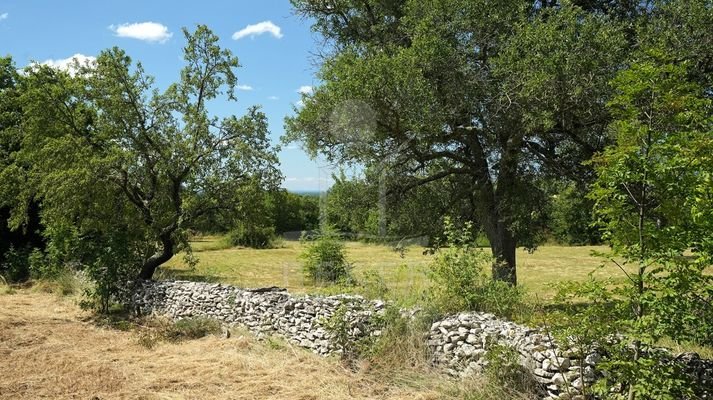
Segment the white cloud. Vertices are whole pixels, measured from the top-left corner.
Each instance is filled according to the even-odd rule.
[[[303,108],[304,106],[304,102],[302,100],[299,100],[293,104],[298,108]]]
[[[82,66],[87,65],[91,65],[96,62],[96,58],[92,56],[88,56],[78,53],[70,57],[63,59],[49,59],[44,61],[38,64],[66,71],[73,75],[76,71],[75,62]]]
[[[246,27],[236,32],[232,36],[232,40],[237,40],[241,39],[245,37],[254,37],[261,34],[268,33],[278,39],[283,37],[281,30],[281,28],[270,21],[264,21],[256,24],[247,25]]]
[[[308,85],[304,85],[297,89],[298,94],[299,93],[308,95],[313,93],[313,87]]]
[[[0,21],[7,19],[9,16],[10,15],[6,12],[1,14],[0,15]]]
[[[271,100],[279,100],[279,97],[277,96],[268,96],[268,99]]]
[[[142,22],[138,23],[127,23],[116,26],[112,25],[108,28],[113,31],[116,36],[136,39],[151,42],[165,43],[169,39],[172,37],[173,33],[169,32],[167,26],[154,22]]]
[[[235,87],[239,90],[244,91],[252,91],[253,89],[253,87],[249,85],[238,85]]]

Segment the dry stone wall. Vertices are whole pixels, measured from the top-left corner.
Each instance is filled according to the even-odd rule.
[[[485,356],[487,349],[494,345],[506,346],[517,351],[520,365],[532,372],[533,378],[540,386],[545,399],[578,399],[583,385],[592,383],[596,378],[594,366],[600,357],[595,353],[588,355],[582,360],[573,355],[561,351],[545,333],[507,321],[497,319],[494,315],[485,313],[462,313],[432,324],[428,342],[436,364],[445,368],[448,373],[455,376],[464,376],[481,372],[487,364]]]
[[[378,336],[381,331],[372,328],[373,316],[383,313],[385,305],[380,301],[369,301],[359,296],[340,295],[327,297],[311,296],[293,296],[282,290],[268,289],[242,289],[229,285],[182,281],[142,281],[132,295],[132,306],[142,314],[159,314],[175,319],[198,317],[213,318],[230,325],[240,325],[259,335],[268,334],[276,334],[283,337],[293,344],[310,349],[316,353],[324,355],[342,350],[325,328],[325,324],[337,313],[340,307],[344,307],[348,338],[355,341],[367,336]]]
[[[227,324],[244,326],[258,335],[275,334],[283,337],[290,342],[322,355],[343,352],[342,348],[325,325],[341,309],[344,313],[347,340],[354,341],[381,335],[379,317],[385,313],[385,303],[381,301],[370,301],[358,296],[341,295],[325,297],[317,296],[296,296],[279,289],[242,289],[228,285],[181,281],[140,281],[130,301],[139,313],[158,314],[175,319],[198,317],[214,318]],[[470,312],[451,316],[433,324],[426,338],[433,357],[433,363],[455,377],[481,372],[487,364],[485,353],[494,345],[504,345],[517,351],[520,365],[529,370],[541,389],[543,399],[585,399],[580,393],[583,386],[591,384],[597,379],[596,365],[601,356],[593,352],[580,358],[572,352],[560,349],[545,332],[496,318],[493,314]],[[713,399],[713,360],[702,360],[691,353],[679,359],[699,382],[701,399]]]

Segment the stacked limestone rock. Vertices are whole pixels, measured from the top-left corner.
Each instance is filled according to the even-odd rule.
[[[515,349],[519,354],[520,364],[533,373],[534,380],[540,384],[548,399],[577,398],[583,386],[582,382],[591,383],[596,379],[592,365],[599,359],[593,353],[582,362],[571,355],[566,356],[552,342],[549,337],[541,332],[507,321],[497,319],[494,315],[483,313],[462,313],[432,324],[428,343],[433,355],[434,363],[445,368],[448,373],[455,376],[465,376],[474,373],[480,373],[487,364],[485,354],[490,347],[497,344]],[[581,365],[585,366],[580,373]]]
[[[465,376],[475,373],[480,373],[487,364],[486,353],[494,345],[502,345],[514,349],[519,354],[519,364],[531,372],[533,378],[540,386],[544,400],[585,400],[582,391],[584,386],[590,387],[602,375],[596,372],[596,365],[602,357],[594,351],[584,357],[569,349],[563,350],[552,342],[551,338],[540,330],[536,330],[507,321],[498,319],[492,314],[470,312],[458,314],[432,324],[429,335],[428,344],[432,352],[434,364],[444,368],[452,376]],[[687,374],[697,383],[696,398],[713,399],[713,360],[700,359],[696,353],[685,353],[676,357],[668,356],[669,362],[679,363]],[[666,354],[672,354],[664,349],[655,349]]]
[[[325,354],[341,351],[340,347],[329,339],[331,335],[323,325],[332,318],[340,307],[345,307],[346,324],[349,328],[348,337],[356,341],[367,335],[380,335],[379,331],[371,328],[370,323],[375,315],[383,312],[385,303],[378,301],[368,301],[361,297],[343,295],[327,297],[307,296],[292,296],[283,291],[254,291],[241,289],[228,285],[181,281],[163,281],[153,282],[145,281],[139,283],[132,297],[132,305],[140,312],[146,314],[154,313],[177,319],[196,317],[205,317],[217,319],[231,325],[238,324],[259,335],[268,333],[282,336],[292,343],[310,349],[316,353]]]

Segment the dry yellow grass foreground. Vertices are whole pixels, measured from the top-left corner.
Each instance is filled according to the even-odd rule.
[[[0,294],[0,399],[312,399],[434,399],[441,396],[424,381],[422,387],[378,382],[366,372],[353,372],[342,367],[337,360],[324,359],[288,345],[277,349],[257,341],[250,335],[234,334],[229,340],[212,336],[176,344],[162,343],[150,350],[139,345],[137,332],[125,332],[97,326],[70,300],[47,294],[19,290],[14,294]]]

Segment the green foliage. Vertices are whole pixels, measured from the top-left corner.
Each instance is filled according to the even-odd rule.
[[[371,299],[379,299],[383,300],[386,299],[390,291],[383,277],[377,271],[369,270],[363,273],[356,281],[356,285],[358,286],[358,292],[365,297]]]
[[[696,398],[695,387],[689,377],[685,375],[681,365],[678,365],[670,360],[670,354],[648,351],[636,358],[630,344],[618,344],[618,346],[607,346],[608,355],[601,363],[601,369],[607,373],[606,378],[601,380],[594,385],[593,392],[602,396],[608,396],[613,399],[626,399],[628,395],[625,390],[612,393],[612,388],[621,388],[620,383],[625,382],[631,384],[626,388],[637,394],[637,398],[669,400]]]
[[[362,179],[348,179],[342,171],[340,176],[334,176],[335,181],[327,193],[326,210],[326,218],[328,222],[340,231],[355,234],[366,234],[374,237],[378,235],[378,226],[371,221],[372,216],[378,208],[378,190],[376,186]]]
[[[430,277],[433,282],[430,295],[433,300],[433,305],[445,313],[469,310],[491,312],[503,317],[511,317],[521,311],[523,294],[522,290],[511,286],[503,282],[495,281],[484,273],[484,268],[492,263],[492,258],[481,249],[476,247],[472,233],[472,226],[468,221],[462,229],[458,228],[447,218],[445,224],[445,243],[438,249],[430,266]]]
[[[358,240],[377,242],[394,242],[398,240],[414,238],[429,244],[443,233],[442,215],[447,214],[457,218],[473,212],[467,205],[463,209],[454,207],[447,190],[443,188],[445,184],[441,182],[420,186],[407,191],[398,191],[398,177],[390,176],[383,166],[370,166],[365,169],[363,176],[347,177],[343,171],[338,175],[333,176],[335,182],[327,192],[325,217],[328,223],[336,227],[339,231],[351,234]]]
[[[231,231],[238,236],[243,235],[239,232],[245,232],[249,234],[254,231],[256,236],[263,237],[269,234],[268,227],[272,227],[273,234],[294,233],[298,234],[303,231],[316,229],[319,222],[319,197],[315,196],[292,193],[284,189],[265,190],[259,187],[249,186],[238,190],[241,201],[233,212],[227,213],[217,210],[209,212],[200,217],[194,224],[196,231],[206,234],[224,234]],[[266,240],[243,240],[233,243],[228,240],[228,245],[265,246]]]
[[[260,226],[247,222],[241,223],[227,234],[227,239],[232,246],[241,246],[260,249],[270,248],[274,246],[275,238],[276,240],[275,228],[271,226]]]
[[[346,257],[344,243],[339,234],[334,229],[326,227],[322,229],[312,241],[307,241],[306,237],[301,238],[306,246],[300,258],[303,262],[303,270],[307,278],[316,283],[325,283],[348,282],[351,277],[351,266]]]
[[[710,305],[713,300],[713,278],[704,271],[711,265],[710,248],[702,244],[710,241],[710,214],[699,212],[700,189],[709,183],[713,165],[710,153],[713,134],[712,104],[704,89],[692,80],[687,63],[674,62],[662,49],[650,48],[638,53],[638,59],[627,69],[620,72],[612,83],[616,92],[609,105],[615,119],[610,128],[617,142],[593,160],[598,176],[591,193],[598,221],[617,258],[623,259],[623,264],[611,258],[625,273],[627,279],[623,282],[589,280],[569,287],[567,303],[571,311],[580,308],[561,332],[583,350],[598,347],[605,357],[599,367],[608,375],[595,386],[594,391],[615,398],[679,399],[694,396],[697,384],[663,353],[653,350],[652,346],[662,339],[708,345],[713,343],[713,312]],[[588,305],[584,308],[574,305],[582,302]]]
[[[348,362],[355,362],[360,356],[364,348],[361,343],[352,337],[351,332],[353,328],[348,317],[349,309],[348,305],[341,304],[331,318],[323,322],[323,326],[330,335],[330,339],[341,351],[340,356],[343,361]]]
[[[561,343],[569,343],[576,352],[576,356],[582,359],[595,352],[602,357],[596,367],[597,372],[605,375],[592,385],[585,385],[582,392],[586,395],[597,395],[607,399],[626,399],[630,390],[635,391],[637,398],[670,400],[685,398],[695,398],[696,384],[684,372],[681,365],[673,361],[671,353],[655,350],[651,346],[662,333],[641,332],[642,327],[632,314],[631,289],[628,285],[609,280],[603,281],[591,277],[583,283],[562,283],[555,302],[561,305],[561,313],[551,312],[545,322]],[[651,312],[650,317],[658,314]]]
[[[601,235],[598,228],[594,226],[595,220],[593,213],[593,201],[586,196],[586,190],[579,188],[575,185],[569,184],[554,194],[550,206],[550,228],[557,242],[569,245],[593,245],[601,243]]]
[[[40,249],[27,247],[16,249],[11,246],[5,255],[4,259],[0,264],[0,275],[3,275],[10,282],[16,283],[25,281],[31,278],[36,279],[51,279],[63,272],[51,263]]]
[[[289,192],[283,189],[278,191],[272,192],[268,198],[271,208],[276,232],[280,233],[291,232],[296,232],[317,229],[319,222],[319,196],[303,195]]]

